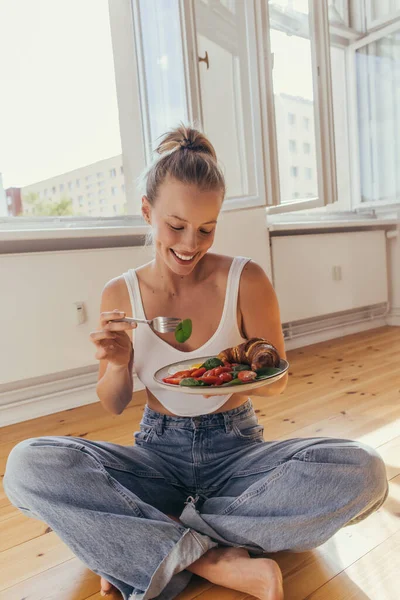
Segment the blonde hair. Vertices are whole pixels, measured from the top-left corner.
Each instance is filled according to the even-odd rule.
[[[203,191],[214,190],[221,191],[222,198],[225,198],[226,188],[224,175],[218,163],[215,149],[209,140],[199,129],[186,125],[181,122],[179,126],[160,136],[162,138],[155,151],[155,158],[139,179],[141,190],[146,196],[149,202],[153,206],[157,198],[159,188],[168,176],[185,184],[195,184]],[[146,235],[145,246],[153,243],[152,232]]]

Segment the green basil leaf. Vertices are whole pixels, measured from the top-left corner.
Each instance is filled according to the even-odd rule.
[[[179,385],[184,386],[203,386],[205,385],[204,382],[197,380],[194,378],[183,378],[179,383]]]
[[[201,365],[201,366],[207,369],[208,370],[221,366],[223,366],[223,362],[219,359],[215,357],[208,359]]]
[[[191,335],[192,331],[192,322],[190,319],[186,319],[181,322],[180,322],[175,330],[175,338],[179,343],[183,343],[189,339]]]

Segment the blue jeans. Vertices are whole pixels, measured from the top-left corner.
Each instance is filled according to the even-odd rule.
[[[388,494],[388,485],[383,460],[373,448],[354,441],[331,438],[296,438],[283,441],[265,441],[250,399],[241,406],[226,412],[190,417],[167,416],[152,410],[146,405],[134,446],[125,446],[75,437],[49,436],[28,439],[16,445],[9,455],[4,482],[5,491],[10,501],[26,515],[45,521],[92,571],[104,577],[120,590],[124,600],[173,599],[186,587],[193,574],[185,569],[214,546],[244,547],[253,555],[288,550],[299,552],[320,546],[344,526],[362,520],[382,505]],[[167,515],[180,516],[180,524]]]

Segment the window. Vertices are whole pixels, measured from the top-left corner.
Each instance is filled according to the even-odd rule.
[[[290,202],[295,198],[302,201],[305,197],[297,166],[289,166],[292,160],[293,136],[290,128],[299,122],[303,128],[308,127],[307,138],[315,139],[314,126],[314,100],[312,51],[310,37],[309,10],[307,1],[292,2],[291,0],[269,0],[268,6],[269,10],[271,50],[274,56],[273,80],[275,119],[279,172],[280,204]],[[303,159],[304,147],[300,145],[303,150],[298,156],[302,164],[306,163],[317,173],[316,155],[310,153]],[[318,198],[318,181],[315,177],[315,191],[314,196]],[[298,141],[297,148],[302,141],[301,137]],[[289,170],[290,177],[286,176]]]
[[[76,187],[80,187],[80,181],[78,178],[76,181]]]
[[[103,173],[102,172],[98,172],[97,175],[97,179],[101,179],[103,177]]]
[[[297,152],[297,144],[295,140],[289,140],[289,148],[291,153]]]
[[[114,197],[118,192],[118,188],[116,187],[111,187],[111,192]]]
[[[397,24],[398,30],[384,34],[378,40],[375,33],[373,41],[358,42],[354,57],[357,95],[357,117],[361,203],[389,203],[400,202],[400,153],[399,136],[394,132],[400,132],[400,82],[399,75],[400,53],[400,26]]]
[[[81,196],[78,196],[78,201],[79,207],[82,207],[84,202],[84,200],[83,196],[79,195]]]
[[[400,17],[400,0],[365,0],[366,6],[366,14],[367,28],[368,30],[386,23],[395,18]]]
[[[96,162],[104,160],[107,170],[115,165],[117,156],[122,161],[122,155],[113,46],[111,36],[109,0],[62,0],[58,2],[0,2],[0,69],[3,85],[12,82],[13,94],[0,93],[0,163],[6,188],[19,187],[23,201],[22,216],[33,214],[40,216],[64,214],[60,211],[65,204],[66,192],[72,189],[72,180],[79,188],[79,181],[90,175]],[[24,200],[31,193],[39,200],[39,192],[45,188],[50,192],[46,198],[42,198],[40,208],[33,213]],[[40,90],[40,102],[32,102],[32,95],[26,92],[33,87]],[[128,10],[129,1],[121,0],[116,10]],[[66,90],[65,81],[72,78],[75,85]],[[78,204],[72,200],[73,209],[78,209]],[[81,205],[79,213],[86,214]],[[86,41],[90,30],[90,44]],[[18,107],[13,101],[19,97]],[[17,30],[19,41],[15,43]],[[71,30],[74,38],[71,45]]]
[[[258,75],[253,67],[257,52],[255,42],[257,33],[254,10],[254,2],[230,1],[231,13],[227,8],[228,2],[213,1],[206,4],[200,0],[194,0],[196,47],[196,54],[204,59],[197,63],[195,76],[199,91],[201,107],[196,107],[196,116],[202,119],[204,130],[212,141],[220,161],[224,168],[227,185],[227,200],[231,206],[265,204],[265,177],[262,168],[262,141],[257,132],[262,130],[260,112]],[[176,5],[188,5],[192,2],[177,2]],[[169,4],[156,1],[157,6]],[[191,60],[189,47],[187,59]],[[145,5],[149,0],[142,0]]]
[[[307,167],[305,169],[305,178],[309,180],[312,179],[312,169]]]
[[[311,145],[307,142],[303,143],[303,150],[304,154],[310,154],[311,149]]]
[[[121,175],[123,175],[124,171],[123,172],[123,167],[121,164],[120,171]]]
[[[110,170],[110,178],[115,178],[116,176],[116,169],[114,168]]]

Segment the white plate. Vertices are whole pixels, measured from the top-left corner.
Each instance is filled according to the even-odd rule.
[[[154,373],[154,380],[162,387],[171,391],[204,396],[205,395],[215,396],[246,392],[267,385],[271,384],[283,377],[289,367],[289,363],[281,358],[279,366],[280,372],[273,375],[268,375],[258,381],[230,386],[201,386],[197,387],[183,386],[165,383],[162,379],[168,377],[173,377],[170,373],[173,367],[178,366],[183,367],[178,370],[189,369],[193,365],[205,362],[208,359],[216,356],[210,356],[195,358],[189,360],[176,362],[165,366]]]

